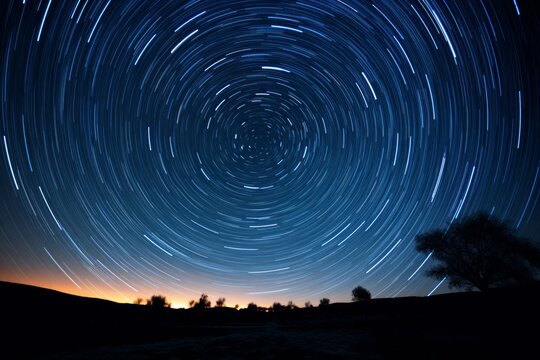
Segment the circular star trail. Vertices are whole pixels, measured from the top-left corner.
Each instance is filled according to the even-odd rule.
[[[214,298],[225,296],[228,302],[270,304],[273,300],[316,301],[322,297],[348,302],[352,287],[362,284],[376,296],[425,295],[446,290],[446,284],[423,276],[432,261],[414,250],[415,234],[443,226],[481,209],[508,221],[521,235],[536,235],[540,229],[538,206],[540,175],[538,82],[540,56],[538,14],[533,4],[520,1],[326,1],[19,1],[2,1],[0,78],[1,128],[0,275],[2,279],[47,286],[75,293],[127,301],[163,292],[179,307],[204,291]]]

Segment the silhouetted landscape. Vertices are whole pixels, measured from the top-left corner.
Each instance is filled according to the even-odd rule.
[[[21,359],[496,359],[538,359],[540,303],[540,0],[426,0],[410,1],[310,0],[212,0],[53,1],[0,0],[0,360]]]
[[[534,346],[539,333],[536,327],[540,318],[540,283],[537,278],[540,261],[540,249],[530,240],[518,237],[510,226],[485,213],[478,213],[450,225],[447,231],[435,230],[415,236],[416,250],[432,255],[438,262],[426,273],[437,279],[448,279],[450,287],[480,290],[432,296],[372,299],[371,291],[360,285],[351,290],[351,303],[331,303],[330,298],[321,298],[317,307],[307,301],[302,309],[290,301],[285,305],[275,301],[268,309],[251,302],[243,309],[226,307],[226,298],[220,296],[215,302],[215,308],[206,292],[198,298],[190,300],[188,309],[173,309],[166,296],[156,294],[146,299],[138,298],[131,304],[121,304],[105,300],[71,295],[43,288],[0,281],[0,306],[5,333],[2,349],[6,357],[74,359],[234,358],[255,359],[290,358],[306,359],[401,358],[450,359],[477,356],[483,358],[525,358],[536,352]]]
[[[228,358],[267,359],[288,357],[312,359],[329,358],[344,359],[355,358],[378,359],[411,356],[415,358],[455,358],[478,356],[485,358],[529,358],[535,353],[538,334],[540,287],[537,283],[527,287],[494,289],[482,292],[466,292],[424,297],[411,297],[328,304],[324,306],[286,309],[274,312],[223,307],[180,309],[117,303],[99,299],[80,297],[42,288],[0,281],[0,303],[2,323],[6,334],[2,340],[2,358],[50,358],[71,359],[108,358],[112,359],[193,358]]]

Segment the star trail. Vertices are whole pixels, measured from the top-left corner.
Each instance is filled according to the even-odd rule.
[[[539,104],[540,21],[533,1],[381,1],[325,0],[273,1],[100,1],[5,1],[1,5],[1,123],[0,278],[123,302],[160,293],[173,300],[173,306],[184,306],[205,291],[212,300],[224,295],[228,305],[293,300],[298,304],[328,296],[332,301],[349,301],[352,288],[361,284],[379,298],[447,292],[447,284],[424,276],[424,271],[434,260],[414,250],[414,237],[419,233],[443,226],[481,209],[508,221],[520,234],[538,240],[540,183]]]

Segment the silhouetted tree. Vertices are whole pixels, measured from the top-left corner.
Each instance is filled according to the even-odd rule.
[[[208,299],[208,295],[203,293],[200,297],[198,301],[192,299],[191,301],[190,299],[189,305],[191,308],[202,309],[209,308],[211,307],[211,303]]]
[[[447,231],[435,230],[416,236],[416,249],[421,252],[431,254],[439,263],[428,271],[428,275],[440,279],[447,277],[449,281],[449,286],[470,289],[474,287],[482,291],[494,287],[523,284],[533,280],[537,276],[540,265],[540,249],[525,239],[519,238],[509,226],[486,213],[477,213],[458,222],[451,224]]]
[[[223,297],[221,297],[217,299],[216,303],[216,307],[223,307],[225,303],[226,299]]]
[[[170,307],[171,305],[168,301],[167,303],[166,297],[161,295],[154,295],[149,299],[147,299],[146,305],[148,305],[153,307],[158,308]]]
[[[211,303],[208,299],[208,295],[203,293],[204,294],[201,294],[198,304],[198,307],[201,308],[209,308],[211,307]]]
[[[320,299],[320,301],[319,306],[321,307],[328,306],[330,303],[330,299],[326,298],[324,298]]]
[[[136,298],[133,303],[134,304],[138,305],[142,305],[144,301],[143,298],[139,298],[141,297],[137,298]]]
[[[361,286],[356,286],[352,291],[352,300],[355,301],[361,301],[370,300],[371,298],[371,294],[368,290]]]
[[[306,301],[305,303],[305,307],[308,308],[312,308],[313,306],[310,301]]]
[[[257,306],[255,303],[251,302],[252,303],[249,303],[247,307],[247,311],[252,312],[256,312],[258,307]]]
[[[280,312],[284,310],[284,306],[279,302],[274,302],[272,306],[271,305],[271,310],[274,312]]]
[[[235,306],[236,311],[237,309],[238,311],[239,306],[237,303]]]
[[[295,305],[292,300],[290,300],[287,305],[286,308],[289,310],[297,309],[299,307]]]

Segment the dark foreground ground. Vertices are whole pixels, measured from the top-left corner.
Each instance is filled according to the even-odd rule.
[[[538,359],[540,351],[540,288],[500,289],[485,293],[462,293],[441,295],[425,298],[416,297],[373,300],[365,303],[333,304],[324,308],[299,309],[280,313],[247,312],[226,308],[201,310],[152,309],[146,306],[140,306],[74,296],[50,290],[24,285],[0,282],[0,324],[1,328],[0,359],[22,358],[85,359],[281,359],[286,358],[309,359],[380,359],[397,358],[448,359],[474,358],[491,359]]]

